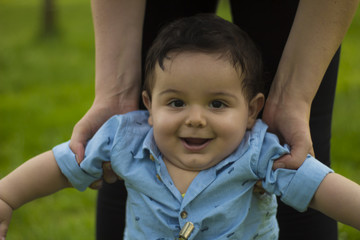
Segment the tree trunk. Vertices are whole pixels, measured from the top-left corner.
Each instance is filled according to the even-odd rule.
[[[56,32],[55,13],[55,1],[53,0],[44,0],[44,6],[43,25],[43,35],[46,36],[51,36],[55,34]]]

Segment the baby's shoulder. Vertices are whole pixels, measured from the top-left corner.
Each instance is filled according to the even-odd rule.
[[[114,146],[117,145],[118,147],[123,146],[120,148],[125,148],[134,145],[138,146],[144,139],[150,131],[151,127],[148,123],[149,112],[145,111],[135,111],[124,114],[120,115],[116,115],[111,118],[107,121],[106,125],[108,125],[108,131],[111,131],[113,135]]]
[[[111,131],[115,134],[119,134],[134,133],[147,132],[151,127],[148,123],[149,114],[147,111],[139,110],[140,111],[135,111],[124,114],[116,115],[112,116],[109,120],[108,119],[102,127],[102,128],[106,128]]]

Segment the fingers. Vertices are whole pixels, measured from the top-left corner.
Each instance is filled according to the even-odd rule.
[[[312,142],[309,125],[309,118],[310,108],[306,103],[302,104],[297,101],[286,101],[285,103],[279,104],[280,103],[274,104],[268,103],[264,110],[263,120],[268,124],[269,128],[268,130],[278,136],[281,144],[287,143],[290,147],[290,153],[281,157],[273,163],[273,170],[280,168],[297,169],[302,165],[308,154],[314,155],[314,151],[312,146]]]
[[[87,142],[91,137],[92,132],[91,128],[89,129],[88,125],[84,119],[82,119],[75,125],[71,138],[69,146],[73,153],[75,154],[78,163],[79,165],[84,158],[85,151],[85,147]]]
[[[78,142],[71,140],[70,144],[69,145],[70,148],[75,155],[77,163],[79,164],[83,161],[85,152],[85,146]]]
[[[288,162],[291,161],[291,157],[288,153],[287,155],[284,155],[278,159],[274,161],[272,169],[275,170],[279,168],[288,168],[287,165]],[[293,169],[295,168],[290,168]]]
[[[98,190],[102,187],[103,183],[103,180],[101,179],[99,180],[94,182],[88,187],[94,190]]]
[[[307,145],[306,147],[307,144],[303,144],[294,145],[294,146],[291,150],[290,154],[285,155],[276,160],[273,165],[273,170],[280,168],[292,169],[296,170],[297,169],[302,165],[306,158],[308,154],[310,154],[314,157],[314,151],[311,145],[310,149]]]
[[[305,160],[308,154],[314,155],[314,153],[311,136],[308,122],[306,119],[296,118],[292,118],[290,122],[290,120],[285,123],[276,126],[277,131],[282,141],[290,146],[290,153],[281,157],[274,162],[273,168],[274,170],[280,168],[294,169],[295,170],[299,168]]]
[[[105,110],[92,106],[84,116],[74,127],[69,146],[73,152],[76,156],[77,163],[81,163],[84,158],[85,147],[88,141],[106,120],[110,117],[109,113]]]
[[[103,163],[103,179],[108,183],[113,183],[117,181],[118,179],[118,177],[114,172],[111,167],[111,163],[110,162],[107,162]]]
[[[122,105],[118,105],[119,101],[118,97],[114,97],[113,101],[108,102],[106,101],[97,101],[97,103],[94,102],[92,106],[79,122],[74,127],[69,146],[72,151],[75,155],[77,163],[80,164],[84,160],[85,152],[85,148],[88,140],[93,137],[95,133],[101,126],[105,121],[115,114],[125,112],[136,110],[138,105],[138,98],[132,99],[127,99],[127,101],[121,101]],[[118,180],[118,176],[112,171],[110,163],[106,164],[106,162],[103,166],[103,180],[96,181],[90,185],[90,188],[95,189],[100,189],[104,180],[108,183],[113,183]]]
[[[92,183],[89,187],[92,189],[97,190],[99,190],[102,186],[104,181],[111,184],[111,183],[115,183],[116,181],[120,179],[115,173],[112,169],[111,164],[110,162],[104,162],[102,166],[103,170],[103,179],[101,179]]]
[[[76,125],[74,128],[72,136],[70,142],[69,146],[72,151],[75,155],[76,157],[76,161],[77,161],[79,165],[84,158],[86,142],[87,142],[88,138],[87,134],[84,134],[84,131],[87,131],[80,125]]]
[[[292,169],[296,170],[302,165],[306,158],[309,152],[308,148],[304,148],[303,146],[297,146],[293,148],[292,147],[290,154],[285,155],[276,160],[273,165],[273,169],[281,168]]]
[[[262,181],[257,181],[255,185],[254,186],[253,193],[259,193],[260,195],[265,193],[266,192],[262,186]]]

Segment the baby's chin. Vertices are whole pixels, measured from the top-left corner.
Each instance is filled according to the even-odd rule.
[[[184,161],[180,161],[178,167],[188,171],[193,171],[200,172],[198,171],[206,170],[218,164],[222,160],[214,160],[216,159],[210,160],[205,160],[201,158],[193,157],[192,158],[188,158]]]

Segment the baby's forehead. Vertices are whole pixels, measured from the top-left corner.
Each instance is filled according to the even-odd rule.
[[[239,73],[241,74],[241,66],[238,64],[234,64],[230,55],[226,53],[217,51],[202,51],[196,50],[198,51],[185,50],[187,51],[172,51],[166,54],[166,56],[161,60],[159,59],[157,63],[162,70],[170,69],[173,64],[180,64],[184,62],[192,61],[195,59],[200,59],[196,63],[197,68],[205,65],[204,58],[208,60],[213,61],[220,67],[221,66],[227,65],[227,67],[235,69]]]
[[[186,82],[189,86],[193,84],[202,84],[206,89],[207,83],[218,84],[217,86],[225,87],[227,81],[232,81],[232,84],[238,85],[242,85],[243,80],[242,75],[238,73],[232,63],[225,57],[218,53],[198,52],[193,52],[187,51],[185,52],[173,52],[166,56],[166,60],[164,60],[162,66],[160,64],[156,64],[153,76],[152,87],[153,87],[158,83],[164,86],[163,84],[174,84],[176,85],[180,83]],[[191,78],[191,83],[186,81]]]
[[[234,62],[231,55],[220,51],[192,50],[186,50],[182,49],[181,51],[175,50],[170,51],[158,59],[153,66],[152,71],[147,71],[146,80],[144,86],[144,88],[151,97],[153,89],[157,82],[161,79],[165,80],[169,77],[174,78],[181,79],[181,77],[191,73],[200,74],[199,77],[211,77],[217,75],[222,72],[226,75],[220,75],[223,76],[229,76],[229,72],[243,87],[245,74],[242,72],[242,68],[240,64],[234,64]],[[197,69],[205,69],[205,71],[197,71]],[[217,77],[220,81],[222,77]],[[189,77],[195,76],[193,74]],[[213,75],[209,74],[210,71]]]

